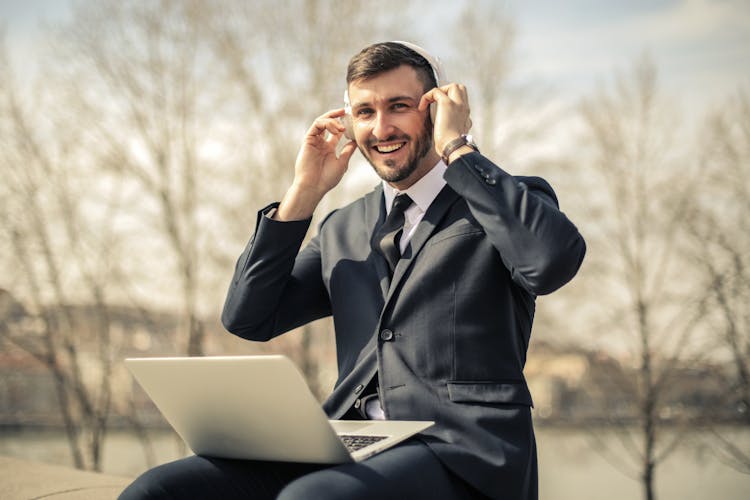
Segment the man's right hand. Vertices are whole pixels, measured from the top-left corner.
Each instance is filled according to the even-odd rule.
[[[274,218],[278,220],[301,220],[309,218],[324,195],[338,184],[346,171],[350,159],[356,148],[355,142],[351,141],[344,146],[339,156],[336,155],[336,147],[344,133],[345,128],[338,119],[345,114],[344,108],[340,108],[326,113],[317,118],[308,130],[296,159],[294,181],[282,200]]]

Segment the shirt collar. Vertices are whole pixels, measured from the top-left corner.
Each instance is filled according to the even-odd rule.
[[[426,212],[430,205],[445,185],[446,183],[443,177],[447,167],[441,159],[437,164],[420,179],[407,189],[403,191],[398,191],[385,181],[382,181],[386,210],[387,215],[390,211],[393,200],[399,193],[407,193],[422,213]]]

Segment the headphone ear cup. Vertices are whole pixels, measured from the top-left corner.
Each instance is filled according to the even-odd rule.
[[[344,135],[346,139],[351,140],[355,140],[354,136],[353,123],[351,115],[347,113],[340,119],[345,128]]]

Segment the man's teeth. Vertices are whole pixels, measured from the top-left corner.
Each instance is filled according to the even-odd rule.
[[[385,146],[377,146],[376,148],[378,152],[383,153],[389,153],[397,150],[401,148],[405,143],[400,143],[398,144],[391,145]]]

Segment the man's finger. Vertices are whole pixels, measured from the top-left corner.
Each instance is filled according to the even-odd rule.
[[[447,96],[441,88],[435,88],[432,89],[423,95],[420,100],[418,107],[419,110],[422,111],[426,110],[430,103],[436,102],[440,99]]]
[[[446,89],[445,92],[450,99],[457,103],[462,104],[468,100],[467,90],[465,86],[460,84],[449,84]]]
[[[340,117],[346,114],[345,108],[338,108],[331,110],[322,115],[318,118],[335,118]]]
[[[308,136],[319,135],[327,131],[333,134],[342,134],[345,128],[336,118],[326,117],[321,117],[314,121],[308,132]]]
[[[345,128],[338,120],[333,119],[326,122],[326,129],[333,135],[339,136],[344,132]]]

